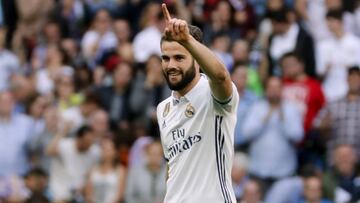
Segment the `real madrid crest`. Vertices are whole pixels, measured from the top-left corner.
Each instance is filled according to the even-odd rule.
[[[166,117],[168,114],[170,110],[170,102],[168,102],[165,107],[163,113],[163,117]]]
[[[195,113],[195,108],[190,104],[188,104],[185,111],[185,116],[189,118],[193,117]]]

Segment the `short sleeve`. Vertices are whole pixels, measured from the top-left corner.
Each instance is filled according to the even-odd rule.
[[[232,94],[229,99],[225,100],[224,102],[220,101],[219,101],[212,95],[213,100],[215,109],[220,112],[225,113],[233,113],[236,111],[239,101],[239,94],[238,94],[236,86],[232,83]]]

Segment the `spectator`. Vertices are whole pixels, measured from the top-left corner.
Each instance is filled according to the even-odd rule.
[[[4,26],[0,26],[0,68],[1,66],[0,70],[0,91],[3,91],[9,88],[10,77],[15,74],[20,72],[20,66],[18,56],[14,55],[11,51],[5,48],[5,39],[7,31],[5,27]]]
[[[313,176],[315,177],[310,177],[304,180],[304,199],[299,202],[300,203],[331,203],[330,201],[323,199],[322,194],[322,186],[321,179],[317,177]]]
[[[81,43],[81,47],[82,53],[86,60],[89,67],[95,68],[97,60],[104,54],[106,50],[116,47],[117,41],[116,37],[112,29],[112,19],[110,13],[105,9],[101,9],[97,11],[92,23],[92,28],[85,33],[82,39]]]
[[[229,52],[229,51],[231,40],[227,34],[228,33],[222,32],[217,32],[213,37],[211,40],[211,48],[212,50],[215,54],[225,65],[228,70],[230,70],[232,67],[233,60],[231,55]]]
[[[35,46],[31,56],[31,65],[32,71],[35,71],[39,69],[44,67],[47,56],[49,45],[54,45],[59,44],[62,36],[61,35],[59,24],[55,21],[50,21],[45,24],[43,30],[42,28],[41,36],[37,45],[38,46]]]
[[[265,198],[265,203],[297,203],[301,201],[303,197],[304,189],[304,183],[306,179],[311,178],[317,178],[316,176],[318,175],[316,170],[315,169],[312,165],[304,165],[300,170],[299,175],[292,177],[286,178],[276,182],[271,188],[268,192]]]
[[[350,145],[344,144],[345,145],[339,144],[334,150],[333,156],[332,156],[334,163],[330,169],[324,174],[323,179],[323,186],[324,196],[329,199],[335,202],[356,202],[360,200],[360,185],[356,181],[356,166],[358,159],[354,147]]]
[[[127,63],[123,62],[123,63],[118,64],[113,75],[113,82],[112,86],[103,86],[97,89],[96,93],[100,96],[102,106],[105,110],[109,112],[110,120],[114,127],[118,127],[121,129],[128,129],[128,120],[130,115],[129,108],[129,101],[128,103],[130,92],[131,83],[133,72],[132,67]]]
[[[101,145],[101,152],[102,156],[99,164],[93,168],[90,172],[87,182],[85,195],[85,199],[89,202],[94,203],[115,203],[122,202],[124,198],[125,185],[126,177],[126,172],[124,167],[118,163],[117,156],[117,150],[115,144],[112,139],[108,138],[102,138]]]
[[[101,153],[100,148],[94,143],[96,139],[95,135],[91,127],[85,126],[81,127],[77,132],[75,138],[65,138],[68,127],[65,126],[63,130],[59,129],[47,147],[46,151],[47,155],[53,157],[50,168],[50,190],[53,195],[54,201],[69,201],[79,195],[84,186],[87,173],[98,163]]]
[[[304,120],[303,124],[305,133],[308,133],[312,126],[313,120],[319,111],[325,103],[325,99],[321,87],[320,83],[315,79],[307,75],[304,71],[304,65],[302,59],[292,51],[283,55],[280,62],[282,68],[283,76],[284,87],[283,92],[283,97],[288,100],[296,104],[299,110],[303,116]]]
[[[229,1],[221,0],[219,1],[213,1],[215,6],[215,8],[210,14],[210,16],[209,23],[205,23],[204,30],[204,35],[203,39],[205,44],[209,45],[214,37],[219,33],[224,33],[228,36],[230,37],[231,41],[233,41],[241,36],[239,28],[235,27],[232,26],[232,19],[234,11]]]
[[[330,30],[334,37],[330,39],[324,41],[319,45],[318,54],[317,74],[323,78],[323,87],[326,98],[330,102],[338,100],[345,96],[348,90],[348,86],[346,82],[346,77],[348,68],[355,65],[360,65],[360,60],[358,56],[360,55],[360,39],[352,34],[344,30],[343,25],[343,14],[341,10],[330,10],[326,16],[328,26]]]
[[[160,56],[161,55],[160,46],[159,47],[161,36],[161,31],[163,28],[162,16],[160,12],[160,4],[154,3],[154,2],[148,4],[142,14],[142,17],[140,21],[140,24],[142,28],[140,32],[135,35],[133,42],[133,47],[135,62],[139,63],[143,63],[147,61],[149,57],[153,54]]]
[[[269,14],[272,24],[273,32],[269,39],[269,47],[268,52],[269,68],[268,73],[271,75],[280,75],[279,62],[280,58],[287,52],[294,52],[300,56],[304,61],[305,72],[310,76],[316,76],[315,55],[314,43],[312,37],[298,24],[293,19],[292,15],[294,15],[293,11],[286,9],[284,6],[283,8],[273,11]]]
[[[55,86],[55,81],[60,74],[67,63],[67,57],[64,51],[61,47],[56,44],[49,44],[47,48],[47,52],[46,57],[44,64],[45,64],[44,68],[39,69],[34,72],[36,87],[37,92],[43,95],[50,95],[53,93]]]
[[[342,0],[297,0],[296,8],[306,27],[309,31],[315,40],[316,44],[320,43],[324,40],[328,40],[332,37],[329,29],[326,24],[326,15],[327,11],[332,10],[343,10],[343,2],[347,2]],[[344,16],[343,15],[344,26],[343,26],[346,31],[352,32],[356,27],[354,24],[354,18],[350,12],[346,12]]]
[[[55,80],[56,84],[55,85],[55,91],[56,101],[57,105],[60,110],[61,111],[65,111],[73,107],[77,107],[78,106],[82,103],[84,99],[83,95],[80,94],[76,92],[76,90],[74,78],[74,74],[75,74],[73,69],[69,67],[64,67],[59,74],[59,75]]]
[[[147,146],[146,151],[146,157],[147,161],[146,164],[130,169],[130,170],[127,182],[126,193],[126,202],[133,203],[139,203],[143,202],[152,203],[159,203],[163,201],[165,194],[165,184],[166,168],[164,163],[162,146],[159,141],[154,141]]]
[[[161,59],[158,55],[153,55],[146,61],[145,68],[145,76],[142,71],[138,71],[135,80],[130,99],[130,105],[132,112],[136,113],[137,120],[140,120],[140,122],[146,123],[146,128],[150,130],[150,135],[155,136],[158,134],[157,131],[156,106],[163,100],[169,96],[171,92],[163,76],[161,65]]]
[[[282,69],[284,86],[283,93],[283,97],[288,100],[293,102],[301,113],[303,118],[303,127],[305,135],[303,140],[303,144],[299,150],[299,163],[302,164],[308,163],[317,164],[321,163],[320,151],[319,146],[322,146],[322,143],[318,143],[319,141],[315,132],[311,131],[313,120],[325,103],[325,98],[320,83],[315,79],[307,75],[304,71],[304,65],[302,59],[294,53],[290,52],[283,55],[280,61]]]
[[[86,10],[83,1],[75,0],[63,0],[58,2],[54,10],[53,18],[60,24],[61,32],[62,37],[68,38],[70,37],[74,39],[79,40],[81,36],[83,28],[86,15]]]
[[[231,72],[231,77],[236,87],[240,97],[239,104],[237,111],[237,121],[235,129],[235,135],[234,144],[236,149],[242,148],[241,147],[241,145],[244,145],[244,137],[242,133],[242,127],[246,118],[248,112],[250,108],[258,99],[256,95],[250,91],[248,87],[247,88],[248,72],[248,68],[243,64],[239,64],[241,63],[235,65]]]
[[[20,176],[25,174],[25,173],[29,168],[28,153],[28,149],[32,135],[33,137],[32,130],[33,126],[30,118],[23,114],[19,113],[14,113],[14,108],[15,102],[13,96],[10,92],[6,91],[2,91],[0,94],[0,161],[0,175],[5,176],[11,175],[11,174]]]
[[[42,168],[46,173],[49,173],[51,158],[46,153],[46,149],[56,133],[58,129],[62,124],[60,118],[59,110],[55,107],[49,106],[44,109],[43,116],[38,122],[40,122],[39,125],[44,125],[42,131],[39,130],[32,139],[30,144],[31,156],[31,161],[33,166],[38,168]],[[38,111],[40,115],[41,110],[36,108],[42,108],[36,104],[32,104],[36,106],[34,111]],[[36,123],[35,126],[36,128]]]
[[[266,88],[265,99],[257,102],[251,107],[243,124],[243,137],[245,141],[249,142],[250,147],[249,156],[250,161],[249,172],[252,176],[257,178],[263,181],[265,188],[269,188],[276,180],[290,176],[294,174],[297,166],[296,153],[295,144],[302,140],[303,136],[302,119],[301,114],[294,105],[286,100],[282,100],[281,96],[282,90],[282,83],[280,79],[275,77],[272,77],[268,80]]]
[[[43,201],[47,200],[47,202],[50,202],[50,197],[51,195],[48,190],[48,176],[46,172],[40,168],[34,168],[27,172],[27,173],[24,178],[24,182],[29,194],[25,201],[27,201],[40,198],[41,196],[44,200]]]
[[[319,113],[317,117],[314,121],[314,127],[320,129],[322,133],[325,140],[327,140],[327,152],[328,157],[331,157],[331,152],[334,151],[335,147],[340,144],[348,144],[354,146],[358,156],[360,155],[360,127],[359,125],[360,115],[358,111],[360,104],[360,71],[359,67],[353,67],[348,70],[348,80],[349,90],[347,95],[338,101],[327,104]]]
[[[90,115],[88,124],[92,127],[97,138],[100,139],[104,138],[110,134],[111,132],[109,124],[109,117],[107,112],[101,109],[102,110],[97,110]]]
[[[249,180],[245,185],[243,198],[242,199],[240,202],[241,203],[262,203],[262,198],[263,194],[260,182],[253,180]]]
[[[66,125],[69,124],[70,129],[70,133],[73,133],[79,128],[83,125],[87,123],[91,115],[99,109],[101,104],[101,99],[96,93],[88,91],[85,95],[84,101],[78,106],[74,106],[60,113],[61,118],[61,122]]]
[[[255,66],[255,64],[252,60],[250,56],[251,55],[250,50],[250,46],[249,42],[241,39],[238,39],[233,43],[231,51],[232,56],[233,60],[233,63],[231,67],[230,72],[231,72],[232,67],[233,69],[236,64],[242,64],[247,66],[247,84],[248,88],[258,96],[262,96],[263,92],[263,89],[260,77],[257,71],[259,67]]]

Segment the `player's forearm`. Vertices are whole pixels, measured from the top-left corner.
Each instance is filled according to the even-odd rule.
[[[217,57],[212,51],[192,37],[187,41],[181,43],[192,55],[199,64],[201,68],[204,72],[209,78],[210,79],[215,82],[220,81],[218,82],[224,81],[230,77],[224,65]]]
[[[230,76],[225,66],[212,51],[192,37],[186,41],[181,43],[192,55],[197,62],[204,73],[208,76],[213,94],[218,100],[223,101],[227,99],[232,95],[232,91],[231,82]]]

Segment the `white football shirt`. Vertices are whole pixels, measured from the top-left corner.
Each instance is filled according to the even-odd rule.
[[[167,191],[164,203],[234,203],[236,202],[232,187],[231,174],[232,163],[234,151],[233,145],[234,139],[234,130],[236,123],[236,111],[239,98],[235,85],[233,84],[233,91],[231,99],[227,102],[223,104],[215,100],[212,95],[208,80],[204,74],[201,74],[200,80],[184,97],[176,98],[174,94],[159,104],[157,108],[157,114],[164,154],[169,166],[169,176],[167,182]]]

